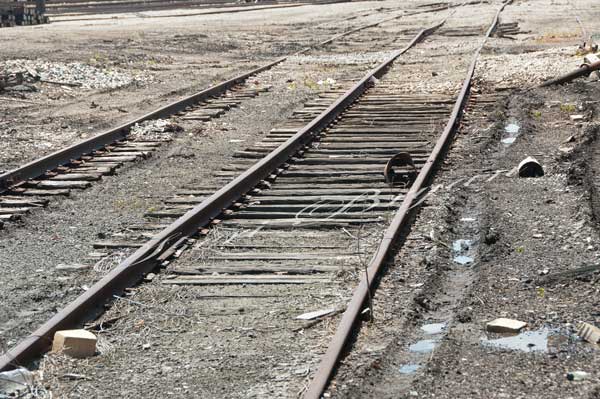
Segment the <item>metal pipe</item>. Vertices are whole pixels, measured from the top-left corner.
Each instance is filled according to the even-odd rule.
[[[599,61],[588,64],[584,64],[577,69],[568,73],[557,78],[552,79],[541,84],[539,87],[547,87],[552,85],[556,85],[566,83],[583,76],[589,76],[592,72],[600,69],[600,61]]]

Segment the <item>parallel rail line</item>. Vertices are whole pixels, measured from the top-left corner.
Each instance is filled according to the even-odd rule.
[[[176,211],[170,217],[177,219],[138,247],[131,255],[74,301],[69,304],[32,334],[0,357],[0,370],[5,370],[36,358],[47,349],[55,331],[71,327],[97,314],[105,303],[139,281],[144,275],[167,261],[193,237],[204,234],[207,226],[238,229],[255,228],[280,230],[295,225],[298,214],[302,215],[302,226],[315,236],[330,227],[381,224],[389,213],[397,209],[396,199],[402,202],[368,266],[367,274],[360,282],[305,397],[318,399],[325,390],[367,298],[367,293],[374,288],[379,274],[402,230],[407,225],[412,206],[433,174],[453,136],[467,102],[477,61],[486,40],[497,26],[499,16],[509,0],[498,11],[481,44],[476,50],[457,98],[437,95],[399,95],[393,83],[380,81],[398,58],[444,23],[421,30],[404,48],[395,52],[342,94],[333,90],[307,105],[289,124],[270,133],[263,141],[236,154],[239,161],[221,171],[220,176],[225,185],[217,190],[190,190],[168,201]],[[267,239],[259,243],[241,243],[220,246],[235,249],[210,256],[200,272],[186,271],[168,284],[240,283],[238,274],[251,273],[259,283],[305,283],[324,280],[320,274],[332,271],[328,264],[356,254],[339,255],[340,245],[320,245],[320,250],[302,260],[309,261],[291,268],[276,262],[296,259],[297,253],[235,252],[245,248],[260,249],[270,248],[274,244]],[[381,179],[384,167],[399,150],[411,160],[400,167],[398,172],[409,179],[399,186]],[[336,201],[345,204],[373,189],[376,206],[364,208],[366,201],[352,202],[348,212],[331,217],[336,205],[324,201]],[[445,127],[434,146],[423,134],[425,127],[445,122]],[[302,212],[315,201],[322,205],[308,213]],[[253,261],[251,268],[234,264],[238,260]],[[310,275],[276,277],[280,272]],[[215,271],[232,276],[208,276]],[[221,261],[229,262],[226,269]],[[160,225],[148,230],[154,232]]]
[[[236,203],[275,173],[282,171],[281,167],[292,160],[310,144],[319,138],[321,132],[329,126],[373,85],[374,80],[381,78],[391,66],[393,62],[440,25],[420,31],[405,48],[394,52],[386,61],[371,71],[328,106],[317,105],[310,111],[317,115],[303,116],[309,120],[300,130],[292,129],[276,137],[278,146],[259,160],[251,159],[250,165],[243,173],[209,196],[167,227],[158,233],[83,294],[64,308],[32,334],[6,353],[0,359],[0,370],[8,369],[17,364],[22,364],[37,357],[47,349],[55,331],[73,326],[96,314],[105,303],[128,287],[140,281],[143,276],[171,257],[189,238],[197,235],[200,229],[211,224],[222,214],[224,209],[235,207]],[[381,173],[385,157],[379,157],[374,165],[370,165],[365,169],[357,168],[353,174],[369,178]],[[309,175],[317,178],[341,172],[345,166],[327,165],[325,169],[309,167]],[[406,99],[399,97],[390,103],[400,107],[407,104]],[[381,140],[388,139],[393,136],[382,131]],[[400,142],[406,141],[408,146],[412,145],[410,138],[399,138]],[[347,136],[351,144],[359,133]],[[249,214],[241,212],[233,217],[239,219]],[[291,167],[289,173],[293,176],[294,171]],[[369,136],[363,136],[362,140],[368,140]],[[416,143],[419,148],[424,143]],[[422,164],[422,159],[417,159],[418,163]],[[387,119],[384,112],[382,119]],[[338,169],[332,172],[329,168]]]
[[[258,95],[260,90],[247,89],[242,86],[249,78],[277,66],[291,57],[306,53],[312,49],[326,46],[334,41],[361,31],[402,17],[445,10],[446,6],[431,9],[399,14],[349,30],[317,44],[276,60],[177,101],[78,143],[37,159],[13,170],[0,174],[0,228],[4,221],[18,220],[24,214],[46,205],[49,197],[60,195],[69,195],[71,189],[84,189],[90,186],[91,182],[98,180],[104,175],[111,174],[124,163],[147,157],[162,143],[158,140],[129,140],[132,127],[143,122],[164,118],[183,113],[191,113],[187,118],[199,120],[209,120],[214,117],[218,117],[228,109],[235,106],[239,98]]]

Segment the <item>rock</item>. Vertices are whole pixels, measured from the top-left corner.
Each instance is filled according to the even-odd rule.
[[[570,115],[571,122],[572,121],[576,122],[578,121],[582,121],[584,118],[584,116],[579,114],[577,115]]]
[[[578,327],[577,334],[583,339],[588,342],[593,344],[597,344],[600,340],[600,329],[590,324],[586,323],[581,323]]]
[[[517,320],[504,318],[498,318],[486,324],[486,331],[490,332],[499,333],[517,333],[525,327],[528,323]]]
[[[24,368],[18,368],[16,369],[0,373],[0,397],[21,397],[22,393],[28,392],[30,387],[34,384],[33,374],[28,370]]]
[[[148,282],[154,281],[153,280],[156,276],[156,274],[154,273],[149,273],[145,276],[144,280]]]
[[[52,352],[62,352],[69,356],[76,358],[84,358],[94,356],[96,349],[97,337],[92,333],[83,329],[76,330],[67,330],[57,331],[54,336]]]

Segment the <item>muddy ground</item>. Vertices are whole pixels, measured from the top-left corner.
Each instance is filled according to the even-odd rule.
[[[598,84],[591,80],[557,88],[523,90],[557,73],[566,72],[581,63],[579,27],[572,14],[583,9],[582,21],[592,33],[599,8],[590,1],[517,1],[502,13],[502,22],[518,22],[522,32],[510,38],[493,38],[488,42],[477,71],[477,90],[498,100],[483,109],[475,103],[433,184],[443,186],[427,199],[394,262],[387,269],[375,297],[374,322],[363,325],[331,385],[328,397],[438,397],[443,398],[598,397],[598,352],[574,334],[579,321],[599,325],[597,274],[572,276],[559,273],[595,263],[598,255],[598,203],[595,173],[600,167],[596,138]],[[38,83],[38,93],[3,95],[0,133],[8,145],[0,149],[0,168],[8,169],[73,141],[239,72],[326,38],[341,30],[383,17],[391,11],[376,8],[413,8],[420,2],[398,4],[390,1],[350,3],[223,15],[113,21],[63,22],[43,27],[0,30],[9,43],[0,61],[27,58],[56,62],[79,62],[134,77],[134,81],[119,89],[85,89]],[[161,287],[159,280],[141,286],[132,298],[117,300],[105,320],[120,316],[113,329],[100,336],[100,355],[82,362],[55,355],[43,359],[41,385],[59,397],[180,397],[298,397],[303,391],[340,319],[334,316],[315,328],[297,334],[293,317],[299,313],[346,302],[358,275],[331,285],[274,288],[244,287],[245,298],[219,298],[240,293],[238,287],[204,289]],[[235,151],[256,140],[325,88],[313,83],[330,77],[341,82],[359,76],[390,50],[363,39],[400,35],[403,27],[395,21],[338,46],[294,58],[258,78],[274,88],[206,126],[189,126],[150,160],[126,167],[115,176],[69,199],[52,202],[50,209],[28,216],[23,225],[9,226],[0,237],[2,278],[0,344],[7,349],[101,276],[92,270],[56,273],[58,263],[82,263],[100,234],[120,231],[129,223],[143,221],[143,213],[189,182],[209,186],[215,181],[212,175]],[[404,91],[455,93],[473,48],[473,37],[439,36],[422,43],[396,64],[407,76]],[[518,348],[493,341],[504,337],[485,333],[485,322],[498,317],[515,318],[529,323]],[[460,9],[448,22],[447,28],[487,27],[499,2]],[[527,155],[536,157],[544,167],[546,175],[532,180],[505,175]],[[404,23],[413,31],[448,14],[442,13],[411,18]],[[591,374],[585,381],[568,381],[567,372],[585,371]],[[435,71],[410,67],[422,64],[427,56],[436,57]],[[519,126],[515,139],[506,141],[508,124]],[[570,116],[582,114],[584,120],[573,122]],[[192,303],[193,312],[181,310]]]

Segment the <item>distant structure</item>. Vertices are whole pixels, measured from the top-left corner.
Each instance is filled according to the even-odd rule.
[[[46,4],[45,0],[26,0],[22,1],[12,0],[0,0],[0,27],[12,27],[18,25],[34,25],[48,23],[48,18],[45,14],[46,10]]]

